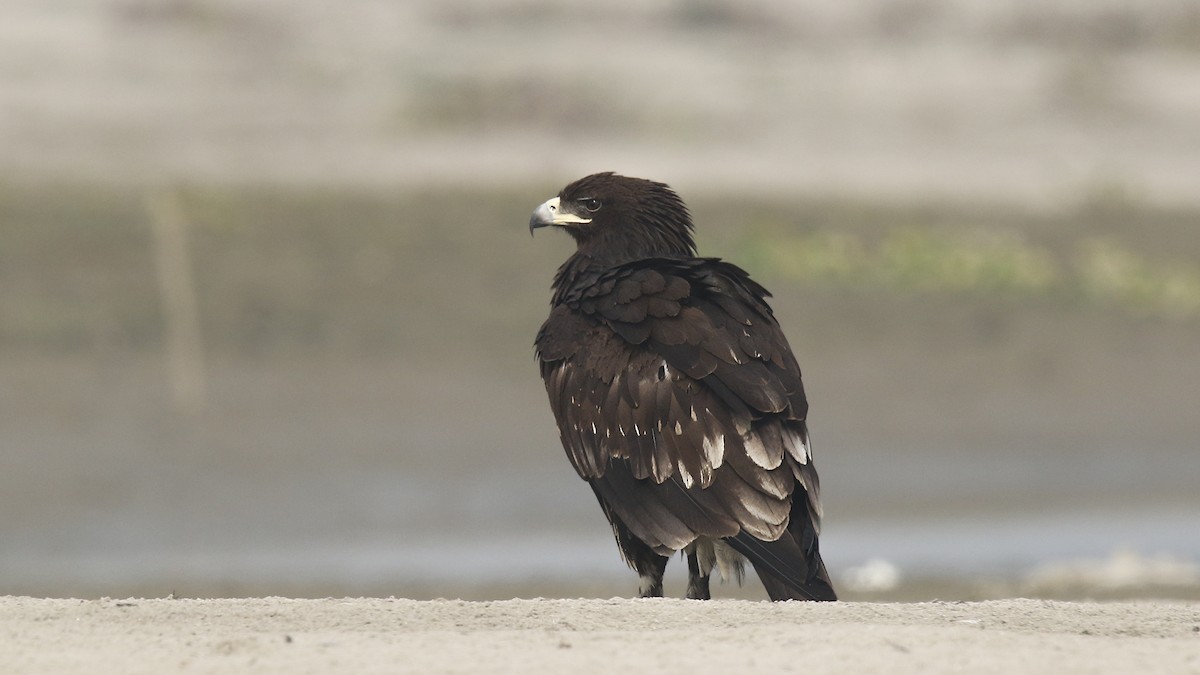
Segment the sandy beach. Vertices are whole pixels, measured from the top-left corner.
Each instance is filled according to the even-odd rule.
[[[672,599],[518,600],[487,602],[391,599],[83,599],[0,598],[0,671],[18,673],[265,673],[620,672],[624,669],[666,672],[1053,672],[1200,673],[1200,604],[1163,602],[1093,603],[1010,600],[982,602],[783,604],[729,600],[698,602]]]

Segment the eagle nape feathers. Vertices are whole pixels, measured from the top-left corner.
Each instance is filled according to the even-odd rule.
[[[671,554],[685,551],[689,570],[687,598],[708,599],[711,571],[740,581],[744,560],[749,560],[772,600],[837,600],[819,550],[821,508],[806,419],[807,407],[799,366],[766,299],[770,294],[738,267],[715,258],[696,257],[690,213],[676,193],[663,183],[601,172],[576,180],[533,212],[529,228],[555,227],[570,233],[578,247],[554,276],[551,313],[536,337],[537,358],[566,454],[578,474],[590,484],[613,530],[624,560],[641,575],[641,597],[662,596],[662,577]]]

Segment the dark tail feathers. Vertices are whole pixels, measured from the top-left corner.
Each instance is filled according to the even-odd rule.
[[[725,539],[733,548],[750,560],[772,601],[793,600],[834,601],[837,597],[820,554],[816,532],[806,512],[798,513],[793,511],[791,524],[778,541],[765,541],[754,538],[744,531],[733,537]]]

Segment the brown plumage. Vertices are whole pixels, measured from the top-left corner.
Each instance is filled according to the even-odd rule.
[[[806,425],[807,404],[797,362],[766,300],[770,294],[739,268],[714,258],[696,258],[689,212],[676,194],[662,183],[601,172],[573,182],[534,212],[529,227],[559,226],[573,236],[578,248],[554,277],[552,311],[535,339],[539,364],[567,456],[581,477],[589,482],[611,525],[624,558],[642,577],[642,596],[662,596],[662,578],[669,555],[682,550],[689,556],[688,597],[708,599],[711,569],[740,578],[742,556],[750,560],[772,599],[836,600],[819,552],[820,492]]]

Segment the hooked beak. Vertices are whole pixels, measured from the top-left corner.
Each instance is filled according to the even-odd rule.
[[[534,229],[553,225],[564,226],[575,224],[584,224],[592,222],[590,218],[583,218],[573,213],[562,210],[559,196],[555,197],[540,205],[533,213],[529,222],[529,228],[532,237]]]

